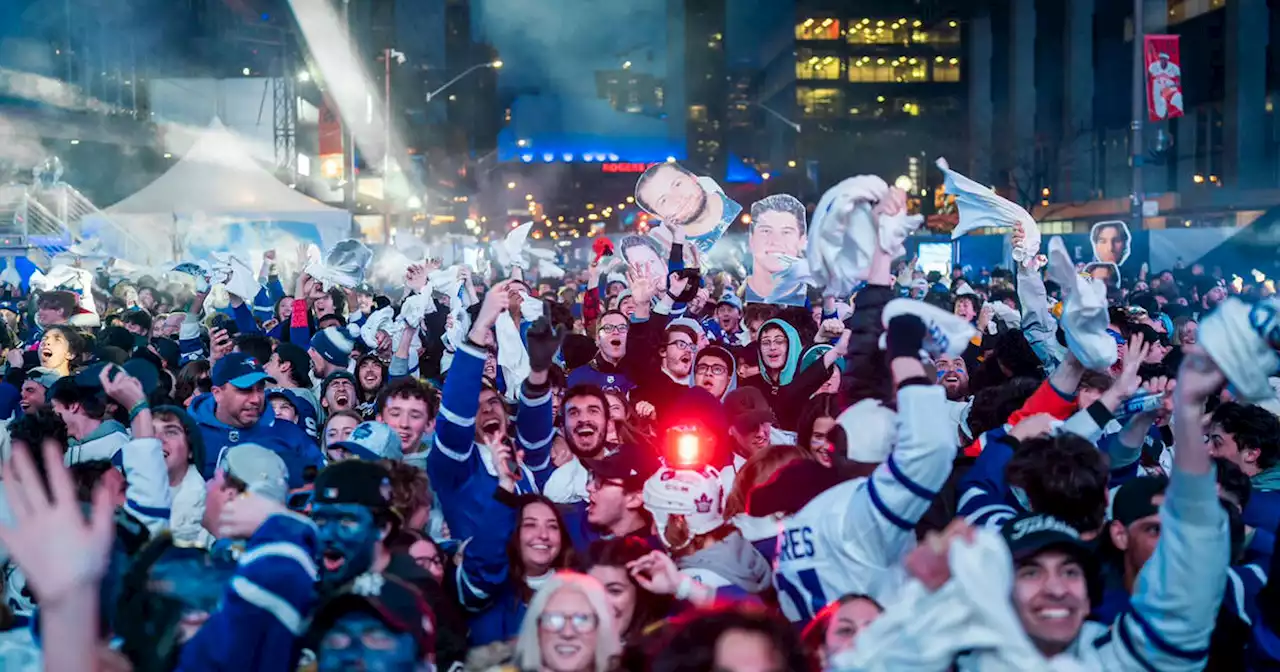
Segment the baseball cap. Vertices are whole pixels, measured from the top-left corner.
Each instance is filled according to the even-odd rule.
[[[1108,519],[1116,521],[1127,527],[1140,519],[1159,513],[1159,506],[1151,502],[1155,496],[1164,494],[1169,484],[1169,478],[1162,476],[1144,476],[1126,481],[1113,493],[1110,504]]]
[[[249,491],[284,504],[288,494],[288,471],[282,458],[273,451],[257,444],[246,443],[232,446],[224,449],[218,459],[217,468],[245,483]]]
[[[401,442],[397,434],[387,425],[381,422],[365,421],[356,426],[347,440],[331,444],[329,448],[343,448],[359,459],[368,460],[388,459],[399,460],[403,458],[403,450]]]
[[[695,535],[706,534],[722,526],[725,522],[723,513],[724,499],[723,487],[716,469],[708,465],[697,470],[662,467],[644,483],[642,494],[645,507],[654,517],[660,537],[665,538],[663,532],[671,515],[683,515],[690,531]]]
[[[717,306],[722,305],[728,305],[739,310],[739,311],[743,310],[743,302],[737,295],[730,292],[726,292],[720,296],[717,302]]]
[[[31,369],[27,373],[27,379],[32,381],[48,389],[62,376],[57,372],[51,369],[44,367],[36,367]]]
[[[1093,565],[1094,559],[1093,550],[1081,538],[1078,531],[1066,523],[1050,515],[1033,513],[1024,513],[1006,522],[1002,528],[1002,533],[1015,562],[1025,560],[1048,550],[1060,550],[1074,557],[1083,564]]]
[[[356,504],[375,510],[384,511],[390,508],[391,492],[389,471],[376,462],[359,460],[347,460],[332,464],[321,471],[315,480],[313,502],[317,504],[334,503]]]
[[[765,422],[773,421],[773,412],[761,391],[753,387],[740,387],[727,394],[724,400],[727,416],[734,428],[741,432],[751,431]]]
[[[597,479],[611,481],[621,481],[624,489],[628,491],[638,491],[643,489],[645,483],[659,468],[659,462],[652,457],[651,451],[625,445],[619,451],[599,459],[585,461],[585,465],[592,476]]]
[[[265,381],[276,383],[274,379],[265,372],[262,364],[255,358],[245,353],[232,353],[220,358],[212,369],[211,381],[214,386],[221,386],[230,384],[239,389],[248,389],[260,382]]]
[[[320,605],[309,628],[309,638],[316,649],[321,638],[345,614],[362,611],[376,618],[393,631],[412,635],[416,645],[419,659],[434,650],[434,614],[419,590],[399,577],[389,574],[367,573],[356,578],[351,585]],[[426,623],[429,618],[432,625],[429,631]]]

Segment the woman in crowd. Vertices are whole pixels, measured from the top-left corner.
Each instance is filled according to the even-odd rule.
[[[591,544],[582,565],[587,574],[598,581],[604,588],[608,602],[611,607],[616,634],[624,644],[638,641],[653,624],[662,619],[670,608],[670,602],[667,597],[654,594],[641,588],[627,570],[628,564],[647,555],[652,549],[639,539],[631,537],[597,540]]]
[[[883,612],[883,608],[871,597],[859,594],[847,594],[834,601],[818,613],[802,633],[801,638],[804,646],[812,661],[812,669],[828,670],[835,655],[853,648],[857,634],[867,627]]]
[[[843,408],[835,394],[817,394],[806,406],[798,421],[796,445],[811,452],[815,459],[827,466],[831,466],[830,435],[836,425],[836,419]]]
[[[613,668],[614,660],[621,648],[613,619],[613,612],[600,582],[589,576],[563,570],[551,578],[534,595],[521,623],[515,649],[514,668],[520,672],[607,672]]]

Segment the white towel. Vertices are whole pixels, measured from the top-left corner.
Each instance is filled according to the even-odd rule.
[[[1049,245],[1049,255],[1048,277],[1058,283],[1064,296],[1063,311],[1059,322],[1063,328],[1068,347],[1082,365],[1091,370],[1106,371],[1115,363],[1118,357],[1117,342],[1106,331],[1110,321],[1105,286],[1102,282],[1077,273],[1061,238],[1053,237]]]
[[[576,456],[569,461],[554,470],[543,487],[543,494],[554,502],[561,504],[570,504],[587,501],[588,497],[587,488],[589,473]]]
[[[968,651],[961,668],[995,672],[1083,672],[1084,666],[1066,655],[1045,660],[1026,635],[1012,606],[1013,564],[1007,545],[996,531],[977,529],[973,545],[958,539],[950,546],[949,557],[952,578],[938,590],[930,593],[917,580],[911,580],[902,591],[899,601],[889,606],[880,617],[857,635],[854,648],[835,657],[829,669],[865,672],[939,672],[950,669],[957,656]]]
[[[355,288],[364,282],[365,272],[373,256],[372,251],[358,240],[348,239],[339,242],[326,253],[323,260],[309,263],[306,267],[307,274],[321,283],[326,290],[335,287]]]
[[[1026,265],[1032,264],[1039,253],[1041,244],[1041,235],[1037,223],[1026,210],[997,194],[991,189],[950,169],[945,158],[939,158],[936,163],[944,175],[944,187],[946,192],[955,196],[960,221],[952,232],[952,239],[956,239],[977,228],[1010,226],[1016,222],[1021,223],[1025,235],[1021,243],[1014,248],[1012,255],[1016,262]]]
[[[504,311],[497,319],[495,327],[497,343],[497,361],[503,372],[508,400],[514,400],[522,384],[531,372],[528,354],[522,341],[519,328],[514,322],[509,312]]]

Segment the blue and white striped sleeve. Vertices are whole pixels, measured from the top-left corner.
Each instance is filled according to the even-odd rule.
[[[125,509],[147,527],[152,536],[168,529],[171,515],[172,495],[168,481],[168,474],[161,441],[155,438],[140,438],[129,441],[116,454],[124,473],[126,482],[126,498]]]
[[[478,612],[490,607],[499,592],[509,584],[510,561],[507,555],[506,546],[516,527],[516,510],[491,498],[482,504],[484,525],[477,526],[474,536],[468,541],[462,554],[463,560],[455,575],[460,605],[471,612]]]
[[[435,431],[433,449],[428,456],[428,473],[433,485],[447,489],[456,489],[469,478],[480,460],[474,449],[475,425],[481,391],[485,354],[470,342],[459,345],[449,374],[445,379]]]
[[[957,438],[948,424],[937,422],[937,418],[945,417],[947,412],[945,393],[941,387],[912,385],[898,391],[898,429],[896,446],[886,461],[877,468],[863,486],[853,491],[853,500],[844,512],[841,536],[844,543],[858,544],[862,556],[869,562],[881,566],[889,566],[899,562],[915,540],[914,526],[928,509],[949,476],[956,451]]]
[[[527,394],[529,388],[527,384],[522,386],[518,393],[518,407],[515,420],[517,445],[524,450],[524,460],[529,469],[536,473],[547,469],[551,463],[551,449],[554,437],[554,418],[552,408],[550,386],[545,387],[545,391],[540,396],[530,398]]]
[[[1130,606],[1116,619],[1109,632],[1093,642],[1102,659],[1102,669],[1142,669],[1174,672],[1202,670],[1208,659],[1210,640],[1227,585],[1230,538],[1226,513],[1218,503],[1215,473],[1195,475],[1174,471],[1161,512],[1161,536],[1155,552],[1139,573]]]
[[[1017,510],[1006,503],[1006,485],[1003,471],[1013,454],[1011,439],[1002,427],[982,434],[980,441],[984,447],[972,466],[959,482],[960,497],[956,515],[963,518],[972,525],[999,531],[1004,524],[1018,514]]]

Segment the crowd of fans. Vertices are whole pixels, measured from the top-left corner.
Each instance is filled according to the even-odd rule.
[[[1265,670],[1280,664],[1280,586],[1270,582],[1280,510],[1280,425],[1275,397],[1242,396],[1236,369],[1271,376],[1275,354],[1228,362],[1218,353],[1280,348],[1274,299],[1265,287],[1234,287],[1199,266],[1142,273],[1110,290],[1099,307],[1082,300],[1096,285],[1050,248],[1049,259],[944,277],[876,248],[864,285],[851,297],[811,289],[811,308],[743,302],[744,285],[728,274],[633,263],[625,277],[604,273],[602,260],[560,279],[539,279],[513,267],[482,275],[429,262],[409,266],[401,288],[341,287],[300,270],[286,292],[275,253],[267,253],[252,297],[197,276],[119,278],[99,268],[92,286],[20,294],[0,304],[0,342],[8,352],[0,399],[4,460],[0,520],[5,601],[0,613],[0,670],[432,670],[789,672],[815,670]],[[1248,316],[1202,332],[1198,325],[1220,305]]]

